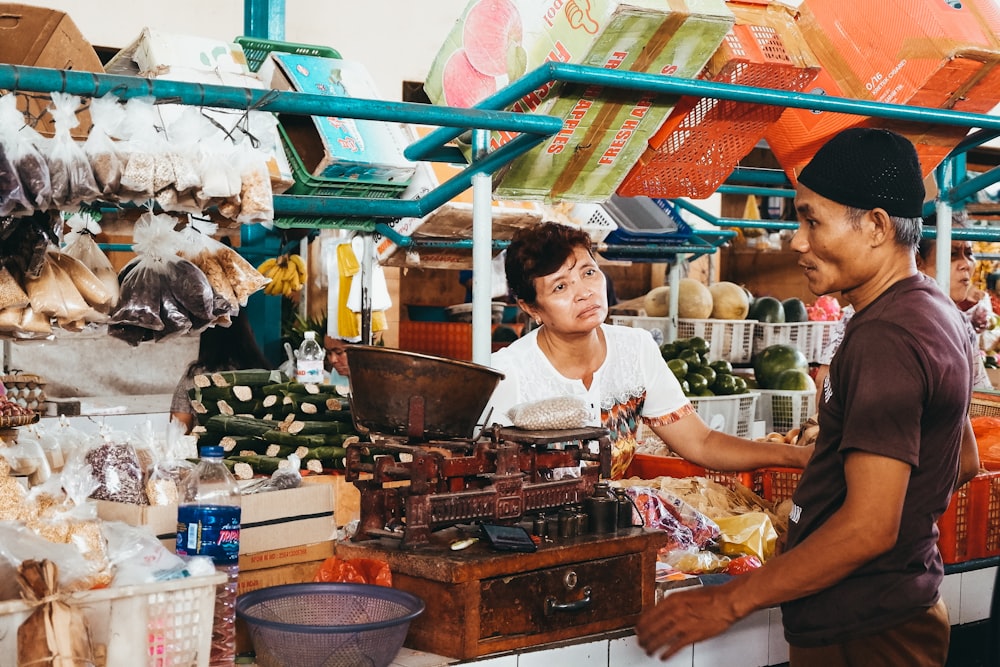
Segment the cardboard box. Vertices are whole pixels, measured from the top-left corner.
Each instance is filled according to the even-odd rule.
[[[360,119],[279,114],[279,119],[309,175],[325,178],[341,178],[374,183],[399,183],[401,191],[413,176],[415,165],[402,155],[409,142],[407,135],[398,123]],[[367,70],[358,62],[296,54],[272,52],[259,73],[272,89],[297,91],[355,98],[381,99]]]
[[[807,92],[889,103],[987,113],[1000,101],[1000,8],[991,0],[964,0],[960,3],[917,0],[889,0],[877,3],[860,0],[806,0],[800,6],[799,25],[809,45],[824,69]],[[925,177],[938,165],[943,158],[968,132],[968,128],[939,125],[907,124],[863,116],[789,108],[764,136],[791,181],[830,137],[848,127],[863,125],[895,129],[915,142]]]
[[[434,103],[469,107],[547,61],[567,62],[628,71],[664,73],[687,78],[698,73],[718,47],[735,19],[722,0],[690,0],[684,3],[665,3],[654,0],[593,0],[585,12],[574,4],[542,4],[525,0],[498,3],[472,1],[454,27],[428,73],[425,90]],[[553,201],[563,200],[588,201],[609,198],[646,146],[646,142],[671,111],[675,99],[559,84],[545,86],[512,105],[514,111],[543,113],[564,119],[564,130],[510,164],[496,191],[499,198]],[[494,133],[490,141],[494,148],[512,139],[511,133]]]
[[[0,63],[92,72],[103,72],[103,66],[94,48],[84,37],[76,25],[66,13],[49,9],[19,4],[1,3],[0,8]],[[32,119],[37,119],[36,129],[45,134],[51,136],[54,126],[45,110],[51,105],[48,95],[33,93],[29,95],[19,95],[19,106]],[[77,115],[81,124],[71,132],[76,138],[86,138],[91,125],[89,114],[83,112]]]
[[[335,551],[335,543],[332,539],[320,542],[287,547],[265,551],[249,553],[242,553],[239,558],[239,570],[241,575],[247,572],[315,561],[322,561],[334,555]]]
[[[105,67],[106,73],[255,89],[264,89],[265,85],[248,67],[244,52],[239,44],[201,37],[160,32],[146,27],[133,42],[113,56]],[[294,176],[275,126],[252,121],[260,148],[267,156],[272,192],[276,194],[283,193],[294,184]],[[236,109],[206,108],[202,111],[229,132],[245,121],[246,114],[256,115],[271,114],[264,111],[245,111]],[[187,106],[178,104],[158,104],[157,108],[164,125],[169,128],[170,124],[182,115]]]
[[[307,475],[302,478],[303,485],[322,485],[329,486],[334,500],[334,518],[337,526],[342,527],[360,518],[360,492],[353,482],[347,482],[343,474],[323,474],[321,475]]]
[[[240,554],[248,554],[331,540],[334,534],[334,508],[332,488],[328,485],[305,485],[297,488],[246,495],[242,499]],[[105,520],[115,520],[146,528],[171,550],[175,548],[177,529],[177,506],[142,506],[106,501],[97,501],[98,517]]]

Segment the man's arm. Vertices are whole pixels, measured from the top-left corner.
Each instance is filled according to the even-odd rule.
[[[790,550],[769,560],[764,566],[750,573],[736,577],[724,585],[702,587],[673,593],[642,617],[636,627],[639,642],[649,655],[660,654],[664,660],[685,646],[717,635],[752,612],[821,591],[835,584],[863,565],[891,548],[896,542],[904,500],[910,476],[910,466],[902,461],[861,451],[850,451],[845,456],[845,473],[848,491],[843,505],[819,528],[805,540]]]

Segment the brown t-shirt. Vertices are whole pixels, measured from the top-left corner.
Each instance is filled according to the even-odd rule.
[[[782,605],[786,639],[795,646],[814,646],[840,642],[894,626],[936,603],[944,568],[937,547],[936,521],[947,507],[958,469],[961,433],[972,394],[971,341],[960,312],[932,279],[920,274],[894,284],[850,321],[823,388],[819,413],[820,433],[814,454],[797,486],[788,537],[789,548],[804,540],[839,509],[847,493],[842,456],[849,450],[860,450],[904,461],[912,466],[896,545],[829,589]]]

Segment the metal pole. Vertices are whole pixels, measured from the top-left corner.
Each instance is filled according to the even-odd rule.
[[[491,350],[492,316],[492,174],[479,172],[472,175],[473,207],[473,233],[472,256],[473,263],[472,314],[472,361],[482,365],[489,365]],[[473,134],[474,160],[485,157],[488,151],[489,132],[482,130],[474,130]]]

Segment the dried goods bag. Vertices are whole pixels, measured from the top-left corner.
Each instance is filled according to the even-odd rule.
[[[132,201],[138,203],[145,203],[157,194],[154,186],[157,155],[155,153],[157,143],[156,130],[157,116],[152,98],[138,97],[129,99],[125,106],[125,116],[121,126],[121,137],[120,154],[124,160],[120,181],[120,189],[119,198],[123,201]]]
[[[76,115],[81,103],[80,96],[56,92],[51,94],[52,104],[49,109],[55,125],[54,137],[44,144],[44,153],[47,159],[52,190],[52,205],[61,208],[72,208],[85,201],[91,201],[98,198],[100,194],[89,160],[80,145],[73,138],[69,132],[80,124]]]
[[[124,118],[125,109],[116,96],[109,94],[91,100],[89,110],[92,122],[92,126],[87,138],[83,145],[83,149],[90,162],[96,183],[104,198],[112,199],[117,197],[121,186],[122,171],[124,162],[113,137]]]
[[[16,173],[22,196],[23,212],[28,213],[49,208],[51,200],[51,185],[48,164],[38,147],[45,142],[43,137],[25,123],[25,119],[21,111],[17,108],[15,95],[9,93],[0,97],[0,140],[11,165]]]
[[[28,667],[32,665],[53,665],[84,666],[97,665],[83,609],[70,605],[60,597],[57,583],[58,571],[56,565],[48,560],[36,561],[24,561],[18,571],[17,578],[22,590],[22,597],[30,604],[35,605],[34,612],[17,628],[17,667]]]
[[[507,415],[515,427],[531,430],[544,430],[580,428],[586,426],[590,418],[590,411],[586,402],[578,397],[568,396],[560,396],[522,403],[514,406],[508,410]]]
[[[65,254],[78,260],[93,273],[103,286],[106,292],[110,295],[109,308],[113,308],[117,305],[120,295],[120,287],[117,274],[108,258],[100,248],[94,237],[101,232],[100,226],[91,218],[77,214],[67,219],[67,225],[71,230],[65,234],[66,245],[63,250]]]
[[[243,141],[236,155],[239,162],[241,187],[239,197],[239,212],[235,219],[242,224],[250,224],[270,222],[274,219],[273,198],[270,176],[265,154],[251,146],[249,141]]]

